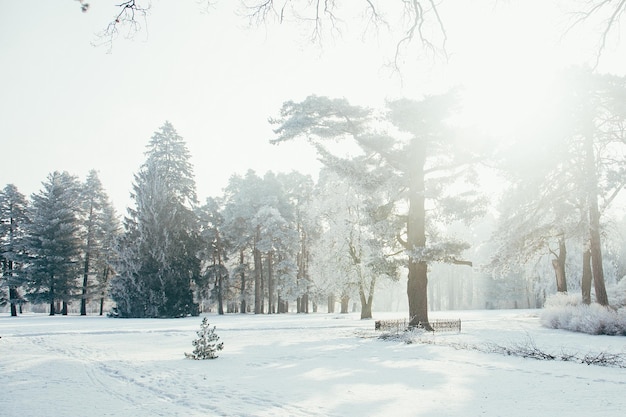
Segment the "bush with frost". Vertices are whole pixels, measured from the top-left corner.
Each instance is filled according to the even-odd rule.
[[[620,300],[620,296],[625,302],[622,286],[626,289],[626,285],[620,283],[610,290],[610,299],[615,301],[614,306],[608,307],[593,303],[589,305],[583,303],[580,296],[560,293],[549,297],[546,301],[544,309],[541,315],[541,322],[546,327],[558,329],[562,329],[596,335],[621,335],[626,336],[626,306]]]

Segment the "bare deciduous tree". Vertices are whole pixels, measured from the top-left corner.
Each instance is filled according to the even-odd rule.
[[[363,33],[376,32],[382,28],[393,32],[395,39],[395,49],[391,59],[391,66],[398,71],[403,58],[410,46],[416,43],[424,50],[447,60],[446,44],[448,39],[444,18],[440,13],[442,0],[404,0],[395,2],[376,0],[362,0],[358,2],[342,2],[335,0],[240,0],[240,11],[252,25],[296,23],[310,30],[308,37],[310,41],[321,44],[326,35],[341,36],[347,19],[361,19]],[[572,5],[572,23],[565,34],[574,27],[594,19],[601,19],[600,37],[596,51],[596,67],[606,48],[609,35],[617,30],[626,10],[626,0],[585,0],[580,7]],[[145,25],[147,14],[151,7],[151,0],[126,0],[116,4],[117,10],[111,21],[100,34],[101,44],[108,46],[110,51],[114,40],[121,34],[128,38],[135,36]],[[195,0],[208,10],[216,0]],[[85,0],[75,0],[80,3],[83,12],[88,11],[89,5]]]

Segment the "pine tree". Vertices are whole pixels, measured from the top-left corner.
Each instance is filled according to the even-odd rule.
[[[287,198],[292,208],[293,213],[291,223],[298,240],[297,242],[293,242],[290,251],[294,256],[293,260],[285,259],[281,262],[280,267],[284,277],[281,283],[283,293],[287,296],[293,294],[296,298],[297,313],[308,312],[312,288],[312,282],[310,274],[311,248],[312,244],[319,232],[315,224],[307,214],[310,207],[314,186],[314,182],[312,178],[297,172],[292,172],[287,174],[279,174],[278,179]]]
[[[113,243],[118,233],[119,225],[117,218],[95,170],[89,172],[82,191],[83,231],[83,277],[81,295],[81,315],[86,315],[87,302],[95,295],[100,295],[101,305],[103,289],[106,287],[109,277],[112,273]]]
[[[215,332],[215,326],[210,327],[207,317],[204,317],[201,324],[200,329],[197,333],[198,338],[192,342],[194,349],[191,354],[185,352],[185,356],[190,359],[198,360],[213,359],[217,358],[217,352],[223,350],[223,342],[218,342],[219,338]]]
[[[573,68],[563,72],[555,84],[552,106],[522,132],[507,154],[503,170],[513,184],[505,196],[500,224],[496,237],[501,243],[500,249],[494,256],[493,267],[509,266],[514,263],[527,264],[530,259],[548,251],[554,255],[553,263],[557,280],[557,292],[567,292],[565,273],[567,245],[582,244],[582,271],[577,275],[581,276],[581,292],[585,303],[591,303],[591,286],[594,282],[596,301],[605,306],[609,302],[605,286],[602,237],[604,233],[604,213],[624,188],[626,154],[624,145],[626,112],[623,99],[626,94],[626,78],[608,75],[597,75],[586,69]],[[537,144],[528,144],[528,137],[538,138]]]
[[[189,153],[183,139],[167,121],[152,137],[147,147],[146,160],[135,177],[132,196],[135,202],[135,208],[129,210],[129,215],[125,220],[126,234],[122,240],[119,275],[112,283],[112,297],[117,303],[117,314],[126,317],[179,317],[198,314],[198,307],[193,298],[192,284],[199,279],[200,272],[198,224],[194,208],[196,203],[195,182]]]
[[[28,229],[29,233],[27,246],[28,258],[29,297],[35,302],[48,302],[50,306],[50,315],[56,314],[55,301],[63,301],[62,313],[67,315],[67,305],[78,293],[78,278],[80,274],[81,240],[80,231],[80,184],[76,177],[66,172],[55,172],[49,175],[40,192],[32,196],[31,219]]]
[[[94,294],[99,295],[99,315],[103,315],[104,302],[108,295],[110,279],[115,275],[115,269],[118,262],[118,246],[121,230],[121,225],[115,209],[107,197],[102,203],[102,210],[100,220],[100,250],[99,255],[95,261],[93,270],[96,277],[95,289]]]
[[[26,256],[25,247],[26,228],[29,220],[27,214],[28,203],[24,195],[19,192],[16,186],[9,184],[0,192],[0,261],[1,271],[0,282],[2,290],[8,288],[8,294],[0,292],[0,304],[10,303],[11,316],[17,316],[18,308],[24,300],[20,291],[26,281],[23,269]]]
[[[407,290],[411,325],[428,324],[427,288],[429,263],[440,262],[467,265],[472,264],[459,258],[468,245],[445,237],[432,227],[436,224],[456,220],[470,221],[484,212],[484,200],[471,190],[472,183],[476,176],[470,162],[476,161],[477,149],[471,148],[455,134],[449,123],[455,113],[457,96],[453,93],[427,97],[419,101],[403,99],[387,103],[387,112],[381,115],[373,110],[351,105],[344,99],[331,99],[324,97],[310,96],[301,103],[287,102],[282,106],[280,118],[270,121],[276,126],[274,144],[302,137],[315,146],[321,162],[365,189],[374,189],[386,183],[389,201],[384,207],[396,208],[398,212],[388,211],[404,221],[395,234],[404,247],[408,272]],[[350,141],[362,153],[353,158],[338,154],[329,144],[333,139]],[[460,187],[470,188],[468,192],[459,192]]]
[[[217,301],[218,307],[218,314],[224,315],[224,300],[227,295],[229,280],[229,274],[225,265],[228,260],[228,250],[230,245],[223,232],[224,220],[222,212],[222,205],[218,199],[211,198],[207,198],[205,204],[197,209],[200,226],[200,233],[202,240],[202,258],[205,264],[204,272],[201,283],[198,286],[205,297],[210,293],[212,298]]]

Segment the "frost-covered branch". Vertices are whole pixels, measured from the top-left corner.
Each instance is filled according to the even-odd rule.
[[[439,262],[472,266],[472,262],[459,259],[463,251],[469,249],[470,245],[465,242],[452,240],[424,247],[416,247],[407,253],[415,262]]]

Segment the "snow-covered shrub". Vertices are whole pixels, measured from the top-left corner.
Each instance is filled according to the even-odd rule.
[[[198,339],[194,340],[192,343],[194,350],[191,354],[185,352],[185,356],[190,359],[199,360],[210,359],[214,359],[218,357],[216,353],[223,349],[223,342],[218,342],[219,338],[215,332],[215,325],[212,329],[209,325],[208,319],[205,317],[202,321],[200,330],[197,333]]]
[[[562,329],[590,334],[619,335],[626,335],[626,307],[615,309],[597,304],[585,305],[579,295],[557,294],[547,298],[541,317],[541,322],[546,327],[558,329]]]
[[[619,308],[626,307],[626,278],[625,276],[614,285],[610,286],[607,290],[607,294],[609,298],[609,302],[612,307]]]

